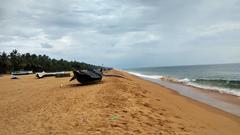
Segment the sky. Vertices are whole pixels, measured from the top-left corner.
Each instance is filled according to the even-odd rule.
[[[88,63],[119,68],[144,67],[159,66],[187,65],[204,64],[229,63],[240,63],[240,0],[53,0],[0,0],[0,52],[4,51],[9,52],[16,48],[21,53],[28,53],[45,54],[53,58],[60,59],[83,61]]]

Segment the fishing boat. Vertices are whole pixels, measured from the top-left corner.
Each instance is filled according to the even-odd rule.
[[[102,72],[98,70],[78,70],[80,71],[74,70],[73,72],[74,76],[72,77],[70,81],[74,80],[75,79],[82,84],[96,83],[101,81],[102,80],[102,76],[103,76]]]
[[[41,78],[52,76],[59,77],[70,77],[70,73],[68,72],[63,72],[65,71],[61,72],[46,72],[42,71],[44,72],[36,73],[36,77],[40,79]]]
[[[23,71],[15,71],[10,74],[14,75],[24,75],[33,74],[33,71],[27,71],[21,70]]]

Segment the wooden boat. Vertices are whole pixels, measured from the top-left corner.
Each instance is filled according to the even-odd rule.
[[[73,79],[77,79],[79,83],[80,82],[82,84],[87,84],[100,82],[102,80],[102,76],[103,76],[102,72],[97,70],[83,70],[77,71],[75,70],[73,71],[74,75],[70,81],[75,80]]]
[[[33,71],[15,71],[10,74],[14,75],[24,75],[33,74]]]
[[[36,77],[40,79],[41,78],[52,76],[59,77],[70,77],[70,73],[68,72],[47,72],[49,73],[45,72],[40,72],[42,73],[36,73]]]

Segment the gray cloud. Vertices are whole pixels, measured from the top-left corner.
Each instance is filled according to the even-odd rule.
[[[41,43],[41,47],[44,48],[48,49],[53,48],[53,45],[46,43]]]
[[[56,58],[64,58],[70,60],[78,60],[100,65],[102,64],[119,67],[150,66],[177,65],[188,64],[218,63],[235,62],[240,62],[239,42],[240,28],[240,2],[237,0],[201,0],[197,1],[187,0],[130,0],[94,0],[90,1],[86,0],[71,0],[67,1],[61,0],[55,1],[43,0],[39,1],[35,0],[2,0],[0,7],[0,43],[1,51],[10,51],[17,48],[20,52],[44,53]],[[215,57],[213,56],[221,55],[221,57]]]

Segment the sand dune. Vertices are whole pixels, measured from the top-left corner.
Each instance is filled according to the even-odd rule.
[[[51,77],[38,80],[33,75],[21,76],[19,80],[11,80],[9,76],[4,76],[0,78],[0,135],[23,134],[77,134],[81,135],[92,134],[130,134],[138,134],[191,135],[237,135],[240,131],[240,118],[213,108],[204,104],[199,103],[189,99],[160,86],[133,76],[123,72],[115,71],[110,72],[124,76],[126,78],[104,78],[102,82],[97,84],[82,86],[77,81],[69,82],[69,78],[57,78]]]

